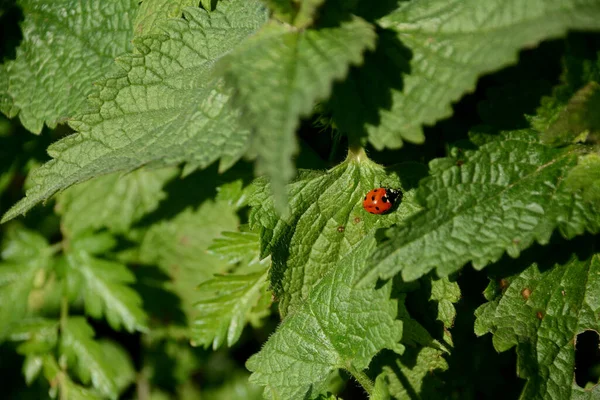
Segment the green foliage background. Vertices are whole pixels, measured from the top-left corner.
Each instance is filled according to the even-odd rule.
[[[4,0],[0,2],[0,112],[0,338],[1,397],[11,399],[512,399],[600,399],[600,35],[600,0],[264,0],[107,0]],[[361,207],[364,194],[379,186],[401,189],[403,200],[385,215],[370,215]]]

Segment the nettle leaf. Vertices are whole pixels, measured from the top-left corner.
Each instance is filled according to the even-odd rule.
[[[135,276],[122,263],[95,258],[84,248],[74,246],[65,253],[67,264],[67,279],[70,288],[83,297],[86,314],[98,319],[105,316],[110,326],[114,329],[118,329],[122,326],[130,332],[147,330],[147,316],[142,307],[142,301],[138,293],[126,284],[135,282]]]
[[[119,393],[116,381],[118,377],[114,375],[115,370],[111,366],[112,361],[107,358],[101,345],[93,339],[94,335],[94,331],[83,317],[71,317],[61,323],[61,337],[60,350],[62,355],[66,357],[68,366],[74,370],[81,381],[86,384],[91,383],[104,397],[108,397],[112,399],[117,399]]]
[[[506,279],[505,292],[498,291],[495,296],[491,294],[487,296],[490,302],[483,305],[476,311],[477,319],[474,330],[479,336],[492,331],[494,347],[499,351],[505,351],[516,345],[519,359],[518,372],[521,377],[528,380],[520,398],[533,399],[545,399],[550,398],[565,399],[596,398],[600,393],[598,386],[585,390],[576,384],[574,378],[576,336],[588,330],[597,331],[600,324],[600,304],[597,297],[600,292],[600,255],[594,254],[584,257],[573,254],[568,260],[542,270],[538,265],[534,264],[515,276]]]
[[[197,288],[199,283],[211,279],[215,273],[224,273],[230,269],[231,265],[216,255],[210,254],[207,250],[213,240],[218,237],[223,230],[235,230],[239,222],[235,208],[230,206],[228,201],[224,200],[214,201],[209,200],[202,203],[197,209],[187,208],[178,214],[172,219],[153,224],[144,236],[140,246],[140,260],[142,264],[156,265],[170,277],[171,281],[164,283],[164,288],[177,294],[181,302],[181,308],[185,314],[189,327],[195,318],[196,313],[194,304],[198,301],[199,295]]]
[[[72,237],[89,229],[95,230],[104,227],[115,233],[125,233],[131,226],[145,215],[155,210],[166,195],[162,189],[165,183],[177,176],[178,168],[171,167],[156,170],[140,169],[124,176],[118,173],[102,176],[69,188],[58,196],[56,208],[61,215],[61,229]]]
[[[285,314],[289,308],[299,304],[305,298],[315,283],[346,254],[352,250],[373,229],[391,226],[417,210],[412,199],[412,193],[407,191],[415,183],[404,179],[415,171],[422,171],[420,164],[405,164],[400,173],[403,182],[396,176],[387,176],[383,168],[365,158],[363,153],[356,155],[351,154],[346,161],[326,172],[302,172],[296,181],[288,186],[289,205],[290,211],[288,217],[280,217],[270,198],[270,189],[263,179],[255,182],[257,189],[250,201],[252,207],[250,217],[251,227],[261,227],[261,253],[262,257],[272,254],[271,286],[280,302],[280,311]],[[372,215],[363,210],[362,201],[368,191],[380,186],[403,189],[404,197],[398,209],[386,215]]]
[[[230,347],[238,340],[246,323],[252,320],[257,320],[268,315],[271,297],[268,289],[266,268],[261,272],[244,275],[235,274],[218,276],[201,284],[198,288],[200,301],[195,305],[196,311],[196,317],[192,326],[192,344],[207,347],[212,344],[212,348],[216,350],[224,344]]]
[[[37,169],[29,176],[30,186],[26,196],[2,217],[5,221],[25,212],[39,202],[47,199],[58,191],[96,176],[119,171],[127,172],[148,164],[155,166],[187,163],[186,171],[203,168],[221,158],[221,171],[233,165],[246,150],[249,132],[238,126],[238,113],[230,107],[229,91],[224,84],[214,63],[266,20],[265,9],[255,0],[235,0],[219,3],[217,10],[210,12],[197,8],[184,9],[184,19],[168,20],[163,26],[163,34],[136,38],[134,43],[139,53],[124,56],[117,60],[122,69],[117,75],[99,82],[97,91],[90,95],[88,108],[69,122],[78,132],[49,146],[48,152],[54,159]]]
[[[285,202],[285,185],[294,175],[293,155],[298,151],[294,133],[299,125],[300,117],[307,116],[313,109],[315,102],[329,97],[334,80],[341,79],[346,75],[350,66],[361,63],[364,51],[374,47],[376,36],[373,25],[359,18],[355,17],[335,27],[299,30],[288,25],[271,21],[258,32],[247,40],[226,59],[228,63],[227,77],[236,94],[239,104],[243,110],[243,122],[254,131],[253,148],[257,155],[257,174],[270,176],[277,206],[282,209]]]
[[[400,2],[395,11],[379,20],[380,26],[394,32],[399,43],[387,58],[396,68],[395,75],[387,75],[387,86],[371,85],[373,74],[352,74],[349,83],[355,90],[355,102],[345,101],[348,107],[342,117],[351,116],[356,112],[369,114],[372,104],[380,105],[376,119],[364,121],[370,142],[378,149],[385,147],[401,147],[403,139],[417,144],[424,141],[422,125],[429,125],[452,114],[451,103],[458,100],[464,93],[474,90],[478,77],[517,61],[518,51],[523,48],[534,46],[542,40],[562,36],[570,29],[600,29],[600,4],[586,0],[538,0],[527,3],[527,7],[523,7],[521,0],[430,0],[420,1]],[[376,76],[384,78],[389,70],[387,66],[380,66]],[[373,99],[374,103],[362,102],[361,99]]]
[[[372,357],[385,347],[399,352],[402,347],[398,342],[402,334],[402,323],[395,319],[397,311],[396,301],[390,300],[391,282],[376,290],[373,286],[363,287],[354,287],[353,282],[363,271],[367,260],[376,242],[370,237],[356,247],[354,251],[328,270],[320,282],[315,285],[304,303],[287,316],[259,353],[252,356],[245,365],[252,373],[250,381],[265,386],[265,397],[276,399],[310,398],[325,390],[328,374],[337,369],[346,369],[354,375],[359,375],[368,367]]]
[[[13,326],[10,333],[10,340],[15,341],[20,341],[24,342],[18,348],[19,353],[25,355],[37,355],[49,352],[55,348],[58,341],[58,321],[53,319],[49,319],[38,317],[32,317],[23,319]]]
[[[312,24],[317,10],[323,4],[325,0],[266,0],[265,2],[273,12],[274,16],[281,21],[288,23],[300,28],[308,26]]]
[[[586,231],[597,232],[600,228],[599,205],[584,200],[568,188],[564,180],[577,164],[577,158],[587,147],[577,145],[558,149],[541,144],[535,131],[524,130],[503,133],[498,136],[473,135],[473,139],[484,143],[477,151],[465,151],[453,158],[434,160],[430,165],[432,176],[421,181],[415,197],[424,210],[410,218],[404,225],[389,230],[390,240],[379,246],[372,258],[373,267],[367,275],[367,279],[377,276],[388,278],[401,271],[404,280],[414,280],[435,268],[441,277],[458,270],[470,260],[477,270],[499,259],[505,251],[514,258],[533,243],[547,244],[554,229],[559,229],[563,236],[571,238]]]
[[[232,232],[226,231],[221,233],[221,236],[215,239],[208,249],[209,252],[227,261],[231,264],[236,264],[240,263],[249,264],[254,264],[259,262],[260,254],[260,237],[258,233],[251,231],[238,231]]]
[[[2,245],[2,260],[0,264],[0,313],[0,340],[4,339],[15,323],[19,322],[27,313],[30,293],[35,287],[44,283],[46,272],[51,262],[52,251],[45,238],[37,233],[18,226],[15,226],[7,232]]]
[[[54,1],[36,0],[18,0],[25,16],[22,25],[23,39],[17,49],[16,59],[5,63],[0,74],[5,76],[0,82],[0,110],[10,118],[19,114],[23,126],[35,133],[40,133],[45,123],[52,128],[71,117],[85,103],[85,99],[93,90],[93,83],[114,69],[114,59],[130,50],[133,36],[132,17],[137,11],[137,0],[119,0],[108,2],[99,2],[91,0],[58,0]]]
[[[143,0],[136,15],[134,22],[134,32],[136,36],[141,36],[153,33],[162,34],[162,24],[170,18],[181,17],[183,10],[187,7],[198,6],[200,0]]]

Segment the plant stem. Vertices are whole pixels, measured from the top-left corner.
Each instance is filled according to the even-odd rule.
[[[374,389],[374,385],[370,378],[362,371],[357,370],[353,367],[350,367],[346,370],[354,377],[370,396],[372,395]]]

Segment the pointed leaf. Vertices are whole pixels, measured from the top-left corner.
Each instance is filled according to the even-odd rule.
[[[18,322],[27,314],[29,297],[37,282],[45,278],[45,270],[50,264],[52,253],[45,238],[35,232],[19,227],[11,228],[4,239],[2,249],[2,256],[3,260],[0,264],[0,318],[0,341],[4,339],[10,332],[14,324]]]
[[[109,2],[99,2],[91,0],[19,0],[24,16],[22,26],[23,38],[14,61],[8,61],[0,70],[0,89],[0,110],[11,118],[19,114],[22,124],[31,132],[40,133],[44,123],[53,128],[59,123],[64,122],[85,103],[86,96],[92,92],[94,82],[114,70],[113,59],[131,50],[132,31],[131,18],[137,11],[137,0],[117,0]]]
[[[268,315],[271,295],[267,289],[267,274],[265,270],[258,273],[246,275],[225,275],[217,276],[213,279],[202,283],[198,288],[200,295],[200,300],[195,306],[197,313],[192,328],[192,344],[207,347],[212,344],[213,351],[225,344],[230,347],[238,340],[246,324],[250,319],[263,317]],[[265,298],[269,301],[260,300]]]
[[[565,178],[576,165],[578,155],[587,149],[581,145],[557,149],[540,144],[536,131],[515,131],[504,133],[498,137],[481,135],[475,138],[485,144],[475,151],[466,151],[455,158],[437,160],[431,163],[432,176],[421,181],[416,195],[424,210],[408,220],[405,225],[390,230],[390,240],[379,247],[372,258],[374,267],[367,276],[372,277],[378,275],[386,279],[401,271],[404,280],[414,280],[435,268],[440,276],[449,275],[471,260],[475,268],[481,268],[500,258],[505,251],[513,257],[517,257],[521,251],[536,242],[543,244],[548,242],[552,233],[557,228],[568,239],[585,231],[596,232],[600,229],[599,205],[583,201],[580,196],[572,194],[565,184]]]
[[[340,261],[324,275],[323,279],[314,287],[304,303],[286,317],[273,336],[271,336],[260,352],[252,356],[245,365],[252,373],[250,381],[265,386],[265,397],[275,399],[308,398],[325,390],[328,375],[333,371],[340,368],[361,372],[368,367],[372,357],[383,348],[400,350],[399,340],[402,334],[402,323],[396,319],[397,303],[389,298],[391,287],[389,283],[378,289],[373,286],[360,288],[353,287],[352,283],[365,267],[365,262],[374,246],[374,240],[369,238],[364,241],[349,255]]]
[[[279,217],[270,198],[270,188],[262,181],[256,181],[257,189],[250,201],[252,207],[250,219],[252,227],[261,227],[262,256],[272,255],[271,285],[280,302],[280,310],[285,314],[288,308],[300,304],[317,281],[373,229],[389,226],[401,220],[417,210],[412,199],[412,192],[405,190],[413,187],[424,169],[418,164],[405,164],[399,172],[399,176],[386,176],[383,168],[365,159],[364,154],[356,156],[349,156],[348,160],[325,173],[302,173],[298,180],[289,185],[290,213],[287,217]],[[402,189],[404,193],[402,201],[395,211],[384,215],[373,215],[366,212],[362,205],[363,198],[372,188],[383,186]]]
[[[279,208],[284,205],[285,185],[294,175],[292,157],[296,152],[297,146],[294,134],[299,125],[300,117],[306,116],[311,112],[315,102],[328,98],[334,80],[343,78],[351,65],[361,63],[364,51],[374,46],[376,36],[372,25],[359,18],[354,18],[338,26],[312,30],[297,30],[287,25],[271,22],[264,26],[257,34],[250,38],[227,58],[229,70],[227,75],[230,85],[235,88],[237,97],[244,112],[244,121],[249,128],[257,133],[253,146],[257,154],[257,174],[265,174],[271,178],[273,191]]]
[[[69,268],[67,273],[68,279],[75,280],[81,284],[79,288],[83,296],[86,313],[96,319],[105,316],[112,329],[118,329],[122,326],[130,332],[136,331],[145,331],[147,327],[147,315],[141,306],[142,301],[138,293],[127,285],[135,281],[134,275],[122,264],[92,257],[84,250],[74,249],[66,254]]]
[[[395,68],[382,65],[370,74],[354,74],[350,86],[358,88],[341,117],[354,117],[356,112],[367,113],[374,103],[379,106],[375,111],[377,117],[373,120],[362,121],[372,144],[377,148],[401,146],[403,140],[421,144],[424,139],[422,126],[431,124],[452,114],[451,105],[465,93],[473,91],[478,78],[482,75],[516,62],[520,49],[532,47],[543,40],[565,35],[568,29],[589,30],[600,30],[600,2],[585,0],[530,0],[524,8],[522,0],[418,0],[399,2],[397,9],[379,20],[380,26],[395,33],[400,45],[387,54],[387,59]],[[371,85],[373,75],[386,80],[387,85]],[[387,71],[395,71],[395,75],[388,75]]]
[[[93,339],[94,335],[94,331],[84,318],[80,317],[71,317],[61,324],[61,343],[60,347],[62,355],[66,356],[69,367],[74,367],[80,380],[85,383],[90,383],[103,395],[112,399],[117,399],[118,395],[118,387],[116,383],[117,378],[111,365],[111,361],[106,357],[100,344]]]
[[[305,27],[312,24],[317,10],[325,0],[266,0],[265,2],[273,12],[275,17],[281,21],[291,24],[297,27]]]
[[[61,223],[63,231],[73,236],[88,229],[96,230],[104,226],[114,233],[124,233],[137,221],[146,214],[156,209],[159,202],[167,196],[162,189],[163,185],[177,174],[178,168],[163,168],[165,169],[151,170],[141,169],[124,176],[117,173],[99,177],[72,187],[60,194],[56,207],[59,213],[62,214]]]
[[[598,296],[600,292],[600,255],[594,254],[582,259],[574,253],[569,260],[542,271],[538,265],[534,264],[519,274],[506,279],[507,287],[488,303],[477,310],[477,333],[481,335],[488,331],[494,334],[493,340],[494,346],[498,351],[504,351],[516,345],[519,359],[518,375],[528,380],[521,397],[525,399],[592,399],[600,396],[600,387],[597,385],[591,389],[585,390],[577,385],[574,380],[576,335],[588,330],[598,331],[600,324],[600,304]]]
[[[197,168],[203,168],[221,158],[221,169],[226,169],[238,160],[246,149],[248,132],[237,125],[238,113],[230,108],[229,92],[218,75],[215,62],[265,21],[264,8],[255,0],[233,0],[219,3],[218,9],[209,13],[201,9],[189,8],[184,13],[185,19],[169,20],[164,26],[164,34],[147,36],[134,40],[138,53],[120,57],[121,71],[115,76],[97,83],[98,89],[90,98],[89,107],[69,122],[79,133],[67,137],[49,147],[48,152],[54,159],[39,168],[29,177],[31,185],[26,197],[19,202],[3,217],[5,221],[25,212],[39,202],[47,199],[58,191],[96,176],[117,171],[128,172],[144,165],[173,165],[186,162],[188,171]]]

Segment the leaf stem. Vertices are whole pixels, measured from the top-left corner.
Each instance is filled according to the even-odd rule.
[[[374,389],[374,385],[370,378],[362,371],[360,371],[350,365],[347,370],[359,383],[365,390],[370,397],[372,394]]]

